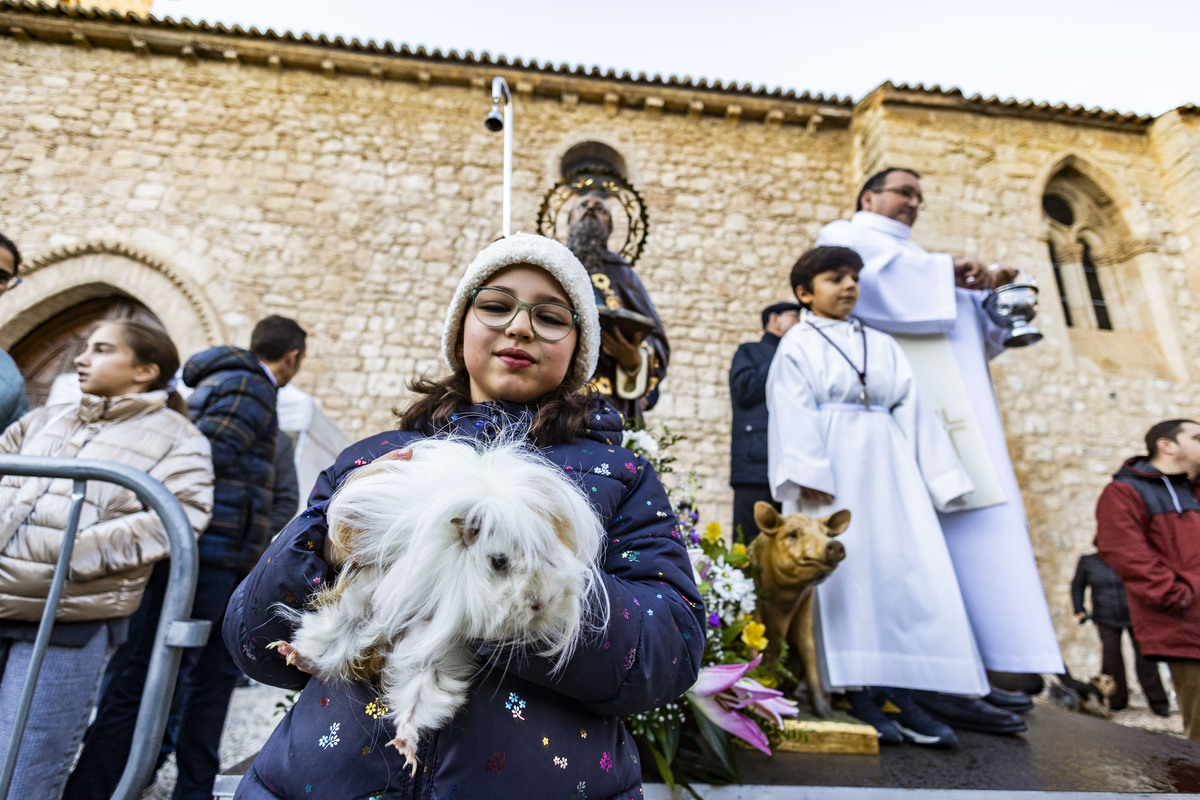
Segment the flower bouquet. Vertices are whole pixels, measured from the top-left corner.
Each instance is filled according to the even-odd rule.
[[[742,542],[727,543],[717,522],[710,522],[701,529],[695,498],[699,487],[694,471],[683,485],[670,490],[708,615],[705,654],[697,683],[682,698],[625,720],[643,751],[651,755],[662,779],[673,788],[677,783],[698,798],[690,783],[722,784],[740,782],[734,754],[737,740],[769,755],[782,734],[783,717],[797,715],[797,704],[777,689],[781,675],[765,666],[759,653],[768,647],[764,626],[754,619],[757,596],[746,548]],[[663,438],[656,440],[643,431],[640,440],[627,437],[626,444],[658,467],[664,448],[684,438],[664,430]],[[671,471],[668,460],[664,471]]]

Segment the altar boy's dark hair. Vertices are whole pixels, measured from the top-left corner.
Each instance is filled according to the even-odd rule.
[[[799,286],[811,292],[813,288],[813,281],[817,275],[847,267],[852,268],[856,274],[863,268],[863,261],[857,252],[849,248],[838,246],[820,246],[805,252],[797,261],[791,271],[790,280],[793,294]]]

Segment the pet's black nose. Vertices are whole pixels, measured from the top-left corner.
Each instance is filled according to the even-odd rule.
[[[530,606],[531,610],[535,613],[540,613],[543,609],[543,603],[540,601],[533,601]]]

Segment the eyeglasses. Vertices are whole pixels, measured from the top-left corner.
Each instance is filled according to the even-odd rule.
[[[923,195],[917,190],[908,186],[900,186],[898,187],[883,187],[876,191],[881,192],[891,192],[900,195],[908,201],[916,200],[918,206],[923,206]]]
[[[0,293],[14,289],[22,283],[22,278],[0,271]]]
[[[499,328],[508,326],[522,310],[528,310],[533,334],[543,340],[552,342],[564,339],[578,323],[578,314],[566,306],[555,303],[527,303],[519,300],[507,291],[489,287],[477,287],[471,290],[470,297],[474,314],[479,322],[488,327]]]

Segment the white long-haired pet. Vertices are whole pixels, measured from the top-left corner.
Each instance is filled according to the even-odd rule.
[[[464,441],[430,439],[414,443],[412,460],[382,460],[356,470],[336,493],[326,509],[332,545],[345,556],[338,580],[315,596],[310,611],[284,610],[300,623],[291,643],[274,642],[291,662],[321,677],[377,681],[397,732],[393,742],[415,775],[419,733],[445,724],[463,703],[477,664],[469,643],[481,641],[529,648],[562,666],[584,630],[606,625],[607,606],[596,566],[605,533],[588,499],[570,478],[528,446],[509,441],[477,449]]]

